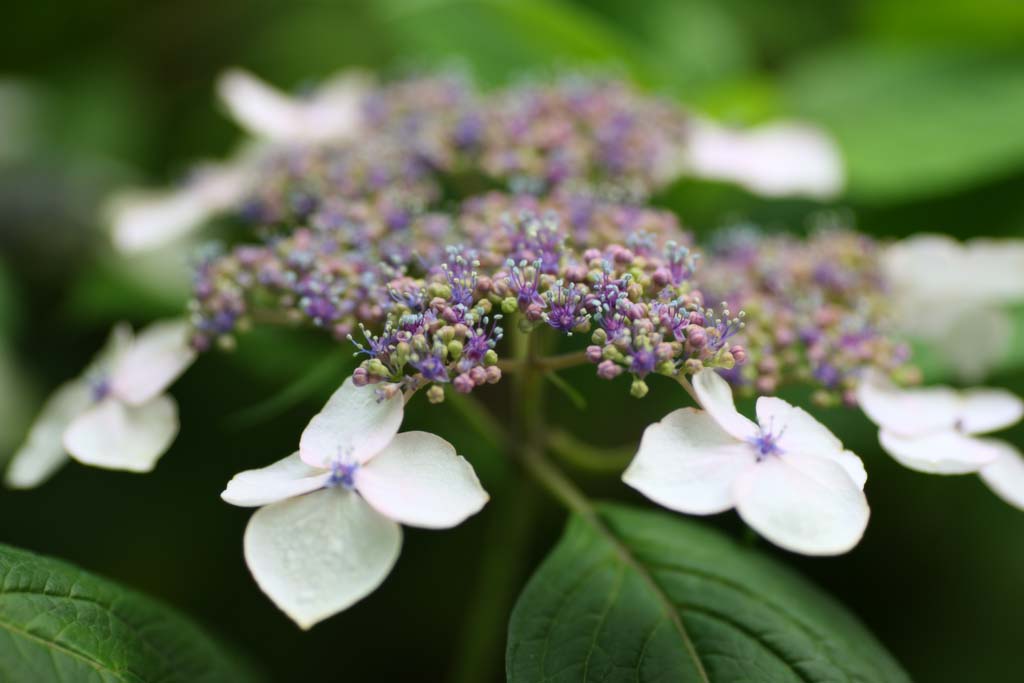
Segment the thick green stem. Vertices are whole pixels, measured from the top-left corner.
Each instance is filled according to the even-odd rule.
[[[535,483],[517,470],[514,479],[497,492],[492,503],[491,518],[487,528],[471,603],[463,623],[449,680],[453,683],[478,683],[482,681],[499,680],[507,636],[508,616],[528,573],[531,554],[529,549],[545,500]]]

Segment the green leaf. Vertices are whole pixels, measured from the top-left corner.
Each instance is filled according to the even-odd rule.
[[[0,544],[0,679],[6,683],[85,682],[110,683],[124,682],[197,683],[245,682],[262,679],[233,655],[219,648],[211,637],[188,619],[144,596],[59,561]]]
[[[637,55],[637,46],[615,26],[602,20],[596,13],[561,0],[388,0],[374,5],[381,13],[387,30],[402,47],[403,54],[438,64],[459,60],[467,61],[481,79],[488,83],[501,83],[527,69],[551,70],[552,66],[583,65],[623,68],[635,79],[647,82],[652,67]]]
[[[677,516],[606,504],[593,519],[574,515],[563,537],[527,585],[511,617],[507,662],[508,679],[513,682],[562,681],[631,681],[801,683],[832,681],[876,683],[910,680],[874,637],[833,599],[791,571],[720,534]]]
[[[850,197],[869,203],[881,204],[935,195],[997,179],[1024,167],[1024,129],[1018,123],[1024,107],[1024,60],[1018,55],[945,47],[925,48],[863,42],[841,45],[813,54],[789,73],[782,84],[792,112],[823,125],[836,135],[848,165]]]

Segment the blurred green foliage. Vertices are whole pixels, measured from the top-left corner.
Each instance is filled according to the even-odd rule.
[[[95,211],[104,192],[129,181],[163,183],[176,179],[194,159],[227,154],[241,137],[212,98],[214,77],[227,66],[244,65],[283,87],[300,87],[339,68],[361,66],[387,73],[454,65],[491,84],[568,68],[610,69],[726,121],[750,123],[783,116],[808,118],[835,133],[849,165],[849,192],[829,208],[806,201],[765,201],[728,186],[683,181],[659,199],[702,235],[729,220],[751,219],[775,228],[803,230],[808,212],[824,208],[851,209],[862,229],[882,237],[926,230],[971,235],[1024,235],[1024,7],[1014,0],[858,1],[626,0],[387,0],[379,2],[167,1],[92,0],[74,3],[49,1],[7,6],[0,38],[4,82],[11,80],[33,96],[32,130],[18,131],[21,151],[0,161],[0,319],[3,347],[21,379],[2,382],[5,399],[30,414],[43,391],[79,371],[119,315],[141,321],[173,311],[183,286],[146,283],[114,263]],[[0,493],[0,540],[66,559],[158,596],[192,615],[257,658],[275,680],[443,680],[469,659],[481,660],[500,681],[503,652],[459,652],[477,642],[464,623],[474,605],[502,611],[558,535],[564,516],[545,501],[532,499],[493,447],[464,427],[451,407],[411,406],[409,428],[426,427],[450,439],[472,460],[495,500],[504,500],[450,533],[409,532],[400,564],[379,592],[309,633],[301,633],[260,594],[241,560],[241,534],[249,512],[224,505],[217,496],[232,473],[291,453],[301,429],[333,387],[330,343],[300,331],[245,337],[238,353],[205,356],[174,390],[182,405],[183,431],[155,474],[143,477],[70,466],[39,491]],[[869,423],[856,412],[835,410],[825,420],[867,462],[873,519],[864,542],[850,555],[827,561],[783,556],[858,614],[918,681],[1011,680],[1019,669],[1018,620],[1024,605],[1024,516],[997,500],[973,477],[931,477],[904,470],[879,451]],[[599,385],[587,368],[565,374],[584,397],[609,396],[581,412],[549,385],[557,421],[592,443],[629,444],[650,421],[681,404],[677,389],[656,382],[642,404],[628,398],[628,382]],[[501,557],[504,528],[495,512],[519,506],[530,540],[527,552]],[[639,501],[614,476],[583,479],[594,495]],[[506,566],[501,585],[481,586],[475,577],[482,564]],[[991,382],[1024,393],[1024,372],[1002,371]],[[27,416],[4,408],[4,434],[20,432]],[[730,512],[707,522],[738,534],[739,524]],[[242,410],[263,418],[238,427]],[[486,396],[501,407],[499,388]],[[1024,427],[1008,434],[1022,444]],[[494,546],[499,557],[480,557]]]

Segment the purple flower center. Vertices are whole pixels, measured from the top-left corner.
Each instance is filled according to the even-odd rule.
[[[331,463],[331,471],[326,486],[331,487],[343,486],[347,491],[355,489],[355,474],[361,465],[357,462],[341,459],[340,458]]]
[[[105,376],[102,376],[95,379],[90,382],[91,395],[94,402],[98,402],[106,398],[110,393],[112,388],[109,378]]]
[[[785,430],[781,430],[777,433],[773,433],[772,424],[766,429],[760,426],[758,435],[747,440],[751,446],[753,446],[756,452],[758,462],[771,455],[780,455],[784,452],[779,445],[779,440],[782,436]]]

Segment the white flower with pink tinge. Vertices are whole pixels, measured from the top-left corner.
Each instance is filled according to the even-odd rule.
[[[729,384],[713,370],[705,369],[694,375],[693,385],[704,411],[687,408],[674,411],[645,431],[638,453],[623,475],[623,481],[654,501],[670,509],[687,514],[709,515],[735,508],[743,520],[764,538],[787,550],[808,555],[835,555],[849,551],[860,541],[871,513],[863,492],[867,474],[859,457],[847,450],[831,432],[803,410],[777,398],[762,397],[757,400],[757,423],[737,412]]]
[[[488,499],[471,465],[444,439],[422,431],[397,433],[403,419],[404,403],[401,393],[380,401],[374,387],[357,387],[350,378],[336,391],[320,413],[313,418],[301,436],[299,451],[268,467],[239,473],[229,482],[221,498],[234,505],[259,508],[250,519],[244,538],[245,559],[258,585],[284,613],[305,630],[343,610],[375,590],[389,574],[398,557],[403,539],[400,524],[429,529],[452,528],[480,510]]]
[[[1007,441],[979,436],[1012,426],[1024,418],[1024,401],[1004,389],[976,388],[960,391],[944,386],[901,389],[879,374],[871,372],[858,387],[858,402],[868,417],[880,427],[879,438],[882,447],[895,459],[906,467],[922,472],[948,475],[977,473],[993,491],[1011,505],[1024,510],[1024,458],[1018,449]]]
[[[177,403],[164,391],[194,361],[196,354],[189,344],[187,323],[181,319],[156,322],[135,336],[128,325],[118,325],[113,331],[107,344],[81,376],[64,384],[55,391],[32,426],[25,443],[13,457],[5,477],[5,484],[15,488],[28,488],[40,485],[71,457],[84,464],[102,468],[140,472],[149,472],[170,446],[179,429]]]

